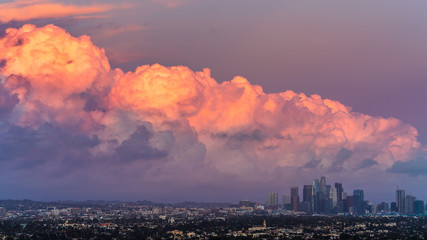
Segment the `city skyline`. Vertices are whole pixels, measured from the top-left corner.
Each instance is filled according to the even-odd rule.
[[[358,216],[359,215],[382,213],[388,213],[393,212],[403,214],[425,214],[426,206],[424,200],[418,199],[411,194],[405,194],[405,190],[401,189],[397,186],[394,201],[388,201],[384,200],[377,202],[371,202],[365,195],[364,190],[360,188],[351,190],[352,196],[345,191],[341,182],[335,182],[333,186],[327,183],[326,177],[324,175],[319,179],[314,179],[312,185],[303,185],[302,196],[304,197],[300,200],[300,193],[297,186],[292,186],[287,194],[280,194],[280,192],[274,192],[268,193],[268,197],[264,207],[269,210],[271,215],[275,210],[278,214],[284,211],[303,212],[307,214],[340,214],[345,213]],[[249,200],[241,200],[239,206],[250,206],[254,203]],[[279,196],[282,196],[282,201],[279,203]]]
[[[405,191],[405,200],[399,201],[399,207],[412,208],[416,201],[411,196],[427,199],[427,191],[420,191],[427,181],[427,91],[426,52],[427,30],[421,23],[427,21],[426,3],[403,3],[393,0],[381,3],[329,1],[323,4],[315,1],[301,2],[220,1],[190,0],[100,1],[8,0],[0,3],[0,199],[67,200],[103,199],[108,200],[149,200],[161,202],[203,201],[234,202],[243,198],[264,201],[267,193],[295,187],[288,199],[294,209],[315,207],[308,200],[309,184],[313,186],[319,206],[328,208],[341,202],[343,189],[354,198],[356,209],[361,209],[364,199],[380,202],[394,200],[397,186]],[[328,185],[323,175],[339,184]],[[314,176],[321,177],[313,183]]]

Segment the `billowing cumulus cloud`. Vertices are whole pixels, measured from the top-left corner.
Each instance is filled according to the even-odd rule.
[[[0,43],[0,144],[2,175],[25,179],[25,170],[30,169],[40,174],[31,177],[34,184],[49,186],[49,179],[57,177],[59,183],[81,191],[75,194],[83,195],[99,191],[101,196],[116,193],[128,198],[148,196],[165,197],[201,193],[208,191],[227,193],[239,189],[244,192],[263,192],[266,186],[280,186],[279,182],[292,182],[296,176],[307,182],[321,173],[338,177],[344,175],[349,179],[372,174],[390,174],[400,172],[423,160],[414,160],[423,150],[417,139],[417,130],[395,118],[374,117],[352,111],[341,103],[315,95],[309,96],[291,91],[269,94],[264,92],[261,86],[253,85],[245,78],[238,76],[231,80],[219,83],[211,77],[209,68],[197,73],[183,66],[142,65],[132,72],[124,72],[120,69],[111,69],[104,51],[93,45],[88,36],[74,37],[52,24],[38,29],[32,25],[26,25],[19,29],[7,29]],[[19,189],[24,187],[15,181],[12,187]],[[79,188],[84,181],[85,188]]]
[[[4,77],[4,88],[17,95],[20,103],[12,114],[13,121],[22,125],[42,124],[46,122],[55,122],[63,127],[67,126],[76,130],[87,129],[92,129],[95,123],[90,116],[84,117],[93,113],[78,110],[89,103],[88,98],[101,94],[109,84],[110,67],[103,50],[96,47],[91,43],[89,37],[85,36],[75,39],[63,30],[53,26],[37,29],[32,25],[26,25],[19,29],[7,29],[5,37],[0,40],[2,48],[0,59],[5,62],[1,72]]]

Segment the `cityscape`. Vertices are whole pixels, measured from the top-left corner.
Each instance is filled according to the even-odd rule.
[[[279,193],[268,193],[267,201],[263,203],[242,200],[236,203],[194,202],[170,203],[158,203],[147,201],[128,202],[114,201],[70,201],[40,202],[28,200],[0,200],[0,239],[161,239],[425,239],[427,235],[427,217],[424,202],[400,189],[396,189],[396,200],[390,203],[384,202],[375,204],[365,199],[363,189],[355,189],[352,196],[346,193],[342,183],[336,181],[333,186],[329,184],[323,175],[320,179],[315,179],[311,185],[303,185],[303,199],[299,198],[299,188],[295,186],[290,188],[290,195],[284,193],[279,204]]]
[[[396,189],[396,200],[390,203],[384,202],[375,204],[365,199],[363,189],[355,189],[352,196],[346,193],[342,183],[336,181],[333,186],[329,184],[323,175],[320,179],[315,179],[311,185],[304,185],[302,199],[300,199],[298,186],[291,187],[290,194],[283,194],[279,203],[279,193],[268,193],[267,201],[263,203],[242,200],[237,203],[194,202],[170,203],[156,203],[148,201],[127,202],[115,201],[76,201],[39,202],[28,200],[0,200],[0,238],[5,239],[174,239],[340,239],[425,239],[427,235],[427,217],[424,202],[400,189]]]
[[[173,239],[250,239],[265,240],[288,239],[427,239],[427,69],[427,1],[341,1],[181,0],[2,0],[0,4],[0,240]]]
[[[290,210],[296,212],[303,212],[307,214],[348,214],[358,216],[369,214],[391,214],[389,213],[424,215],[426,207],[423,200],[418,200],[410,194],[405,195],[405,190],[401,189],[396,189],[396,200],[390,203],[386,202],[382,202],[377,204],[372,203],[364,197],[364,189],[357,189],[353,190],[352,195],[348,194],[344,191],[343,184],[335,181],[334,185],[327,184],[326,177],[323,176],[319,179],[315,179],[312,185],[303,185],[303,196],[301,200],[298,186],[291,187],[290,191],[290,195],[286,194],[281,196],[281,203],[279,204],[279,193],[269,193],[266,205],[266,209],[271,212],[285,211]],[[251,206],[251,201],[241,201],[239,206]]]

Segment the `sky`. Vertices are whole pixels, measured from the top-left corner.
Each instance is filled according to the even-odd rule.
[[[366,198],[374,202],[393,201],[398,186],[422,200],[427,200],[427,192],[423,190],[427,177],[427,44],[427,3],[423,1],[292,1],[214,0],[78,1],[17,0],[0,2],[0,198],[47,200],[147,200],[167,202],[193,201],[237,201],[245,198],[265,203],[268,193],[289,194],[291,186],[309,184],[316,178],[326,176],[328,183],[342,182],[345,191],[351,195],[353,189],[364,188]]]

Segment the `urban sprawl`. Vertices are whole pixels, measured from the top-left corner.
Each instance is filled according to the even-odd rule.
[[[155,203],[147,201],[130,202],[110,201],[92,201],[76,202],[72,201],[52,202],[39,202],[27,200],[0,200],[0,239],[427,239],[427,219],[424,211],[425,207],[423,202],[410,195],[405,195],[405,190],[396,189],[396,201],[390,204],[383,202],[377,205],[365,200],[363,190],[355,189],[352,196],[345,194],[341,183],[336,183],[332,186],[327,184],[324,176],[319,180],[315,179],[312,185],[303,186],[303,198],[300,202],[298,187],[291,187],[291,195],[282,195],[282,203],[278,204],[278,193],[268,193],[266,205],[242,199],[238,204],[224,203],[206,203],[188,202],[171,204]]]

